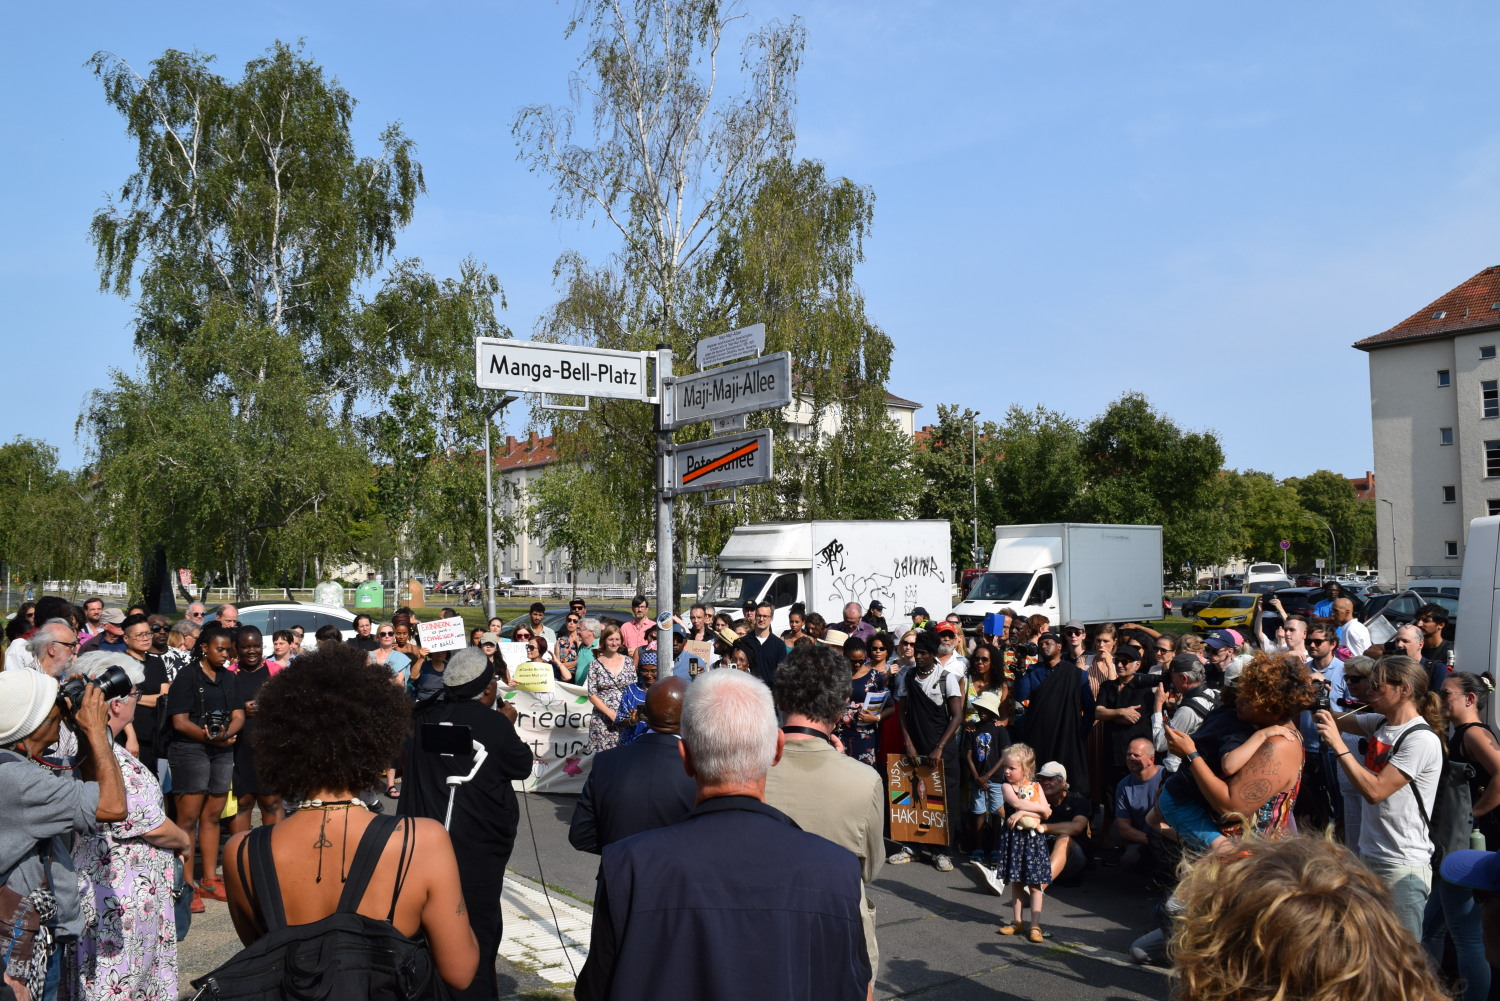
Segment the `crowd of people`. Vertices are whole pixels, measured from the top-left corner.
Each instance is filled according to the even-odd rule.
[[[264,637],[231,606],[190,605],[184,620],[45,596],[10,619],[0,691],[0,793],[21,807],[0,824],[0,934],[26,946],[6,953],[5,985],[18,997],[176,997],[176,946],[192,913],[224,901],[249,954],[304,949],[318,938],[288,928],[347,928],[354,918],[416,943],[424,976],[461,998],[496,998],[501,886],[520,817],[512,782],[530,775],[534,761],[499,690],[513,681],[505,643],[585,692],[590,766],[569,836],[576,849],[601,854],[594,934],[578,997],[626,997],[664,992],[658,955],[696,996],[869,996],[880,965],[874,905],[867,888],[885,866],[924,860],[945,873],[964,860],[1004,899],[996,932],[1040,944],[1048,889],[1083,884],[1099,866],[1129,866],[1159,901],[1157,926],[1139,929],[1132,951],[1141,962],[1176,958],[1183,985],[1279,976],[1286,961],[1235,965],[1232,934],[1205,934],[1198,913],[1266,942],[1265,916],[1224,896],[1259,871],[1282,873],[1284,895],[1333,895],[1353,911],[1384,909],[1380,932],[1409,945],[1409,963],[1378,974],[1440,997],[1447,981],[1467,1000],[1487,997],[1491,978],[1473,880],[1438,868],[1495,828],[1500,744],[1483,721],[1490,676],[1452,672],[1441,607],[1429,606],[1381,648],[1351,615],[1348,600],[1330,595],[1327,619],[1282,615],[1270,631],[1173,635],[1139,623],[1091,624],[1001,613],[977,635],[915,607],[892,629],[881,602],[845,604],[836,618],[793,605],[779,635],[769,602],[726,613],[701,604],[657,617],[639,595],[626,622],[595,616],[576,598],[554,630],[540,601],[508,635],[498,618],[470,631],[468,647],[447,653],[422,648],[411,609],[380,622],[361,614],[350,639],[325,625],[307,645],[297,629]],[[893,840],[888,789],[899,780],[926,809],[921,827]],[[773,939],[781,950],[730,957],[709,947],[723,935]],[[1294,870],[1313,859],[1333,873],[1320,881]],[[248,973],[232,962],[213,974],[224,984]],[[380,817],[382,794],[400,818]]]

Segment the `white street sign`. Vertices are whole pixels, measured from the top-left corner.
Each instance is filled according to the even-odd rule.
[[[712,432],[715,436],[747,430],[748,415],[741,414],[735,416],[716,418],[711,421]]]
[[[742,358],[757,356],[764,351],[765,337],[765,324],[759,323],[700,340],[697,346],[697,365],[700,370]]]
[[[769,429],[760,429],[740,435],[704,440],[674,447],[672,489],[679,493],[708,490],[769,482],[772,478],[771,433]]]
[[[648,381],[647,359],[653,353],[610,350],[572,345],[476,337],[476,380],[480,388],[523,393],[627,399],[656,402],[654,388]]]
[[[1320,570],[1325,568],[1325,561],[1320,558],[1315,560],[1315,569],[1320,569]]]
[[[667,380],[666,390],[670,398],[664,414],[664,426],[673,429],[697,422],[782,407],[792,401],[790,353],[780,352],[775,354],[721,367],[696,375]]]

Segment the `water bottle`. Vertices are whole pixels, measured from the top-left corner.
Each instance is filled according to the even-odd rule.
[[[1472,850],[1483,851],[1487,850],[1486,839],[1484,833],[1476,827],[1472,829],[1469,838],[1469,848]]]

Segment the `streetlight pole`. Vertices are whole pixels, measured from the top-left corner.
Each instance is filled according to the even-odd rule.
[[[487,621],[496,617],[492,473],[491,434],[491,420],[497,411],[501,411],[520,397],[506,392],[484,415],[486,516],[486,530],[485,535],[487,568],[486,591],[486,611]]]
[[[980,560],[980,552],[978,544],[978,515],[977,492],[977,413],[971,420],[971,478],[973,525],[973,539],[971,553],[972,564],[977,570]]]
[[[1308,519],[1316,521],[1323,525],[1330,535],[1330,544],[1331,546],[1329,571],[1337,577],[1336,544],[1334,533],[1328,522],[1317,516],[1304,512],[1304,517]]]
[[[1397,540],[1394,504],[1391,500],[1384,498],[1379,498],[1380,502],[1390,506],[1390,517],[1392,541],[1392,573],[1393,577],[1392,584],[1394,590],[1400,592],[1399,577],[1399,568],[1397,552]]]

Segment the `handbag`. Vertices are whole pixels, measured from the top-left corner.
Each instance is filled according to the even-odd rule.
[[[3,948],[3,966],[9,968],[13,965],[23,965],[31,960],[35,947],[36,936],[42,924],[42,915],[31,895],[23,895],[8,887],[0,887],[0,944]]]

